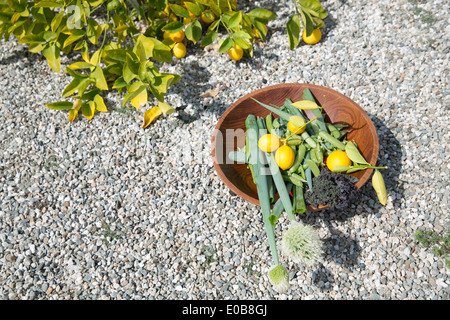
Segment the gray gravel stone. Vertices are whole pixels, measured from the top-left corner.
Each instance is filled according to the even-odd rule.
[[[71,79],[66,73],[54,74],[40,54],[28,53],[26,46],[13,39],[0,45],[0,263],[0,299],[394,299],[428,299],[443,300],[449,298],[449,271],[442,259],[433,255],[430,249],[415,245],[413,235],[419,227],[443,232],[449,228],[448,212],[450,157],[447,147],[450,141],[449,126],[449,2],[444,0],[416,1],[321,1],[329,13],[322,41],[314,46],[302,44],[294,50],[289,50],[285,27],[293,8],[291,2],[263,0],[251,4],[276,11],[278,19],[269,23],[270,38],[263,46],[255,44],[254,58],[233,62],[224,54],[189,45],[187,57],[173,63],[160,64],[161,71],[181,74],[181,80],[168,92],[167,101],[176,108],[176,113],[160,119],[145,130],[140,127],[143,113],[150,104],[139,110],[121,108],[122,98],[113,91],[105,97],[110,113],[96,115],[90,122],[82,118],[69,125],[66,113],[47,109],[43,104],[61,100],[61,94]],[[303,221],[315,226],[324,240],[325,257],[317,269],[284,262],[290,273],[291,288],[286,294],[278,294],[268,282],[267,273],[271,266],[271,258],[259,208],[231,194],[215,173],[210,155],[210,137],[217,121],[228,106],[247,93],[263,87],[286,82],[312,83],[329,87],[356,101],[369,115],[377,130],[380,144],[379,163],[389,167],[384,176],[388,190],[388,205],[381,207],[369,183],[362,188],[359,202],[344,210],[328,210],[302,216]],[[199,98],[200,94],[211,89],[220,91],[215,98]],[[281,217],[275,235],[280,236],[286,225],[285,217]],[[76,57],[61,56],[63,68],[75,61]]]

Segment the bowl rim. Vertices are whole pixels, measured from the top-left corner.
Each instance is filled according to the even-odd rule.
[[[368,161],[371,165],[375,165],[378,158],[379,148],[379,142],[376,129],[372,121],[366,111],[357,103],[343,94],[335,90],[328,87],[306,83],[280,83],[255,90],[243,96],[230,105],[224,112],[219,119],[214,129],[211,141],[211,153],[213,160],[213,165],[218,176],[231,191],[238,196],[256,205],[260,205],[258,198],[254,198],[244,193],[227,178],[217,161],[216,152],[216,138],[222,124],[225,119],[235,108],[238,105],[252,96],[259,93],[272,90],[279,88],[294,87],[299,87],[304,86],[311,90],[318,89],[324,89],[332,92],[348,102],[358,109],[367,122],[374,128],[374,141],[372,158]],[[374,169],[366,169],[364,174],[355,185],[356,185],[359,190],[368,180]],[[308,211],[315,211],[328,208],[328,205],[319,205],[319,207],[308,205]]]

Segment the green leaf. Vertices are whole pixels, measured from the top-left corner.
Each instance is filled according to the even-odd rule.
[[[302,18],[303,26],[306,31],[306,35],[309,36],[311,35],[314,29],[314,24],[312,19],[310,15],[307,11],[301,10],[300,11]]]
[[[208,31],[205,36],[201,42],[200,46],[203,47],[204,47],[211,44],[216,40],[217,36],[217,32],[212,31]]]
[[[169,47],[160,41],[154,38],[149,38],[151,42],[152,42],[154,46],[153,48],[152,57],[156,60],[162,62],[172,62],[172,53]]]
[[[299,18],[297,14],[294,14],[289,20],[286,25],[287,29],[288,38],[290,49],[292,50],[298,46],[300,41],[300,23]]]
[[[236,28],[240,23],[242,20],[242,13],[241,11],[237,11],[232,15],[227,24],[230,29]]]
[[[84,61],[79,61],[74,63],[67,67],[72,70],[84,69],[88,69],[92,67],[94,67],[95,66],[91,64]]]
[[[270,20],[274,20],[276,19],[276,15],[270,11],[263,9],[258,8],[250,11],[248,14],[250,17],[255,18],[262,22],[266,24]]]
[[[55,43],[51,43],[45,47],[42,52],[43,54],[46,58],[48,63],[53,70],[58,73],[60,72],[60,52]]]
[[[126,62],[126,50],[121,48],[122,49],[117,49],[109,50],[105,51],[105,54],[107,57],[109,59],[122,62]]]
[[[95,81],[95,86],[101,90],[108,90],[108,86],[102,69],[100,66],[97,66],[91,74],[91,79]]]
[[[175,33],[183,29],[184,28],[184,24],[180,21],[175,21],[166,25],[161,29],[164,31],[166,31],[170,33]]]
[[[126,55],[126,63],[128,67],[133,74],[138,75],[139,73],[139,68],[140,64],[136,55],[128,52]]]
[[[70,35],[69,36],[65,41],[63,45],[63,48],[69,46],[69,45],[83,37],[85,34],[85,32],[83,30],[75,29],[73,30],[72,30]]]
[[[222,43],[219,48],[219,53],[221,53],[225,52],[230,49],[233,45],[233,41],[232,38],[226,38]]]
[[[102,31],[103,31],[101,26],[99,26],[97,22],[93,19],[89,19],[87,24],[88,24],[86,31],[86,37],[87,35],[89,41],[93,44],[98,44],[98,40],[101,35]]]
[[[47,104],[44,104],[49,108],[55,110],[69,110],[72,108],[73,104],[72,102],[66,101],[60,101],[58,102],[51,103]]]
[[[53,18],[53,19],[51,23],[51,30],[54,32],[56,32],[61,22],[63,17],[64,17],[64,11],[63,11],[59,13]]]
[[[251,43],[248,42],[242,39],[236,38],[238,39],[233,39],[233,42],[237,45],[241,47],[243,49],[250,49],[252,47]]]
[[[188,26],[185,31],[186,38],[191,41],[195,44],[196,43],[199,41],[202,35],[202,28],[201,24],[197,19],[196,21],[188,25]]]
[[[90,120],[93,118],[95,111],[95,105],[94,101],[87,101],[82,104],[81,109],[82,114],[89,120]]]
[[[182,17],[189,19],[191,18],[187,10],[183,7],[179,5],[175,4],[170,4],[170,7],[171,9],[177,16]]]
[[[123,88],[123,87],[127,86],[127,82],[125,81],[123,77],[118,77],[120,78],[116,79],[112,87],[112,88],[117,89]]]
[[[184,4],[188,10],[190,12],[196,16],[198,17],[199,16],[202,14],[202,9],[197,3],[193,2],[186,2],[185,0]]]
[[[63,97],[67,97],[74,93],[74,92],[78,90],[79,94],[83,94],[82,93],[87,86],[91,83],[91,80],[87,77],[85,78],[74,78],[65,89],[62,95]]]
[[[358,149],[353,142],[349,141],[348,141],[345,146],[345,151],[348,157],[354,162],[358,164],[361,164],[370,165],[361,154]]]
[[[52,1],[36,1],[38,2],[34,4],[34,7],[39,8],[51,8],[62,7],[65,5],[62,3],[60,3]]]

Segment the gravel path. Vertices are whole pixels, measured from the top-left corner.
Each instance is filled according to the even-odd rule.
[[[323,40],[315,46],[302,45],[293,51],[288,50],[285,24],[293,8],[290,2],[265,0],[251,3],[276,11],[279,20],[269,23],[270,38],[264,46],[255,46],[255,58],[236,63],[219,53],[188,45],[188,54],[183,60],[163,65],[161,69],[182,74],[180,82],[172,88],[167,99],[178,111],[145,129],[140,128],[143,111],[120,107],[122,100],[115,92],[105,97],[110,113],[97,115],[89,122],[82,118],[69,125],[66,113],[47,109],[43,104],[60,100],[62,90],[70,81],[69,75],[53,73],[41,55],[29,53],[26,47],[14,41],[0,43],[0,299],[449,299],[449,271],[443,258],[435,256],[431,250],[415,244],[413,236],[417,228],[443,232],[448,230],[450,156],[449,147],[449,2],[444,0],[353,1],[331,0],[322,2],[329,15]],[[290,272],[291,289],[283,295],[274,291],[267,278],[271,259],[259,208],[231,194],[215,173],[210,156],[210,137],[218,118],[231,103],[249,92],[270,85],[285,82],[314,83],[332,88],[351,98],[367,111],[377,128],[380,142],[379,164],[390,167],[384,174],[389,196],[387,207],[380,206],[369,182],[364,186],[358,202],[345,210],[328,210],[303,216],[302,221],[316,227],[324,243],[325,256],[321,264],[313,269],[283,261]],[[180,147],[191,147],[191,157],[180,162]],[[214,98],[200,98],[200,94],[211,89],[221,92]],[[78,56],[62,58],[62,65],[69,65]],[[281,222],[275,233],[280,236],[286,223]]]

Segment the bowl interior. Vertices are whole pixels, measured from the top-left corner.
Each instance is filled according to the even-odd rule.
[[[303,89],[309,88],[319,106],[324,104],[325,121],[333,123],[347,123],[347,139],[356,142],[362,154],[371,165],[375,165],[377,160],[379,148],[378,138],[374,125],[365,111],[353,101],[345,96],[329,88],[308,84],[280,84],[257,90],[243,97],[230,106],[224,113],[217,124],[212,139],[212,155],[215,168],[219,176],[232,192],[246,200],[258,205],[259,203],[256,186],[253,182],[251,174],[246,164],[237,163],[228,159],[229,152],[245,146],[245,120],[249,114],[265,117],[271,112],[251,99],[252,98],[267,104],[282,105],[287,97],[294,101],[302,100]],[[367,169],[351,174],[359,179],[356,185],[359,189],[369,178],[373,169]],[[308,210],[313,211],[327,207],[325,206],[316,208],[309,205]],[[307,117],[312,118],[312,112],[306,112]]]

